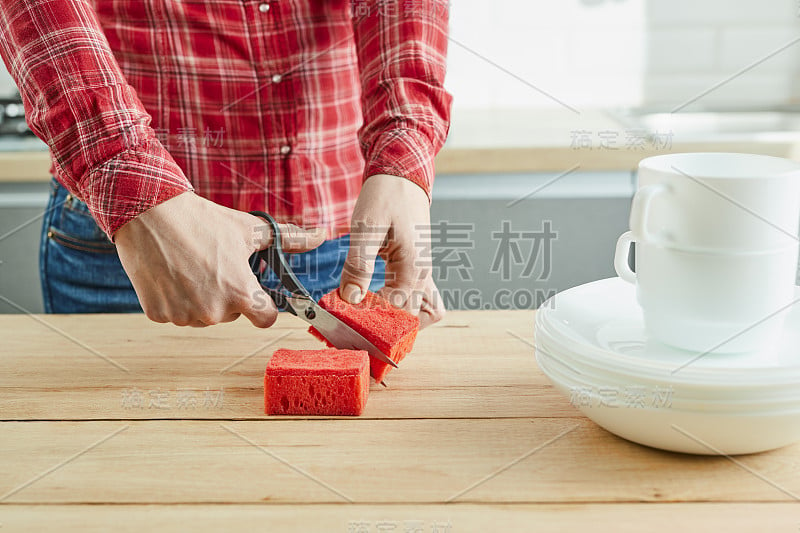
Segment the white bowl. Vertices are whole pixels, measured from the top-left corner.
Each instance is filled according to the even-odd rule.
[[[548,372],[554,372],[567,377],[572,384],[583,389],[617,391],[618,395],[630,395],[637,390],[647,395],[653,404],[656,396],[662,397],[661,403],[668,404],[670,408],[682,410],[701,410],[708,413],[717,412],[731,412],[748,413],[771,410],[796,410],[800,404],[800,400],[796,391],[774,390],[768,387],[752,388],[745,390],[717,387],[707,389],[697,385],[689,385],[666,380],[628,374],[623,375],[613,372],[599,372],[585,366],[578,360],[562,352],[556,352],[544,347],[539,339],[536,343],[537,361],[543,366],[547,366]]]
[[[542,371],[576,408],[603,428],[628,440],[666,450],[696,454],[737,454],[761,452],[800,441],[800,311],[794,308],[787,318],[786,329],[777,349],[769,352],[728,355],[703,355],[670,348],[647,338],[634,292],[628,284],[615,278],[591,283],[559,293],[537,311],[535,326],[536,359]]]
[[[622,405],[612,406],[603,403],[604,399],[597,394],[598,389],[588,389],[588,394],[582,394],[578,401],[572,400],[577,390],[586,390],[584,384],[573,380],[556,370],[546,362],[547,356],[537,352],[537,360],[542,370],[558,390],[571,399],[573,405],[587,417],[608,431],[628,440],[644,445],[665,450],[694,454],[719,455],[731,455],[761,452],[785,446],[800,441],[800,409],[784,411],[777,410],[730,412],[717,412],[696,406],[692,409],[678,409],[674,405],[657,407],[651,406],[638,407]]]

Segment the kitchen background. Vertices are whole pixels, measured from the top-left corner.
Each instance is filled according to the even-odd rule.
[[[672,151],[744,151],[799,158],[800,136],[800,9],[799,0],[544,0],[483,2],[460,0],[451,4],[451,36],[447,85],[455,97],[450,139],[438,160],[432,212],[432,241],[440,288],[449,308],[535,307],[555,291],[613,275],[612,259],[614,243],[627,226],[628,209],[635,185],[635,163],[645,156]],[[37,263],[40,224],[48,187],[45,148],[37,139],[19,135],[19,106],[5,104],[0,132],[0,220],[0,312],[42,312]],[[4,70],[0,74],[0,99],[14,99],[17,90]]]

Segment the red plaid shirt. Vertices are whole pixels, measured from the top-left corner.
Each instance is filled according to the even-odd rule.
[[[241,210],[265,210],[285,222],[328,228],[335,235],[345,232],[363,178],[382,173],[405,177],[429,192],[434,178],[433,159],[447,136],[451,96],[444,90],[448,11],[446,0],[183,0],[5,0],[0,3],[3,30],[0,53],[20,89],[31,129],[51,147],[54,177],[88,205],[99,224],[109,235],[147,209],[189,189],[215,202]]]

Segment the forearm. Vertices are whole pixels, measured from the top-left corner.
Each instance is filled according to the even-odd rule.
[[[150,125],[150,117],[121,72],[89,2],[85,0],[8,0],[0,3],[0,19],[3,25],[0,54],[20,90],[28,122],[33,132],[49,145],[60,177],[68,189],[86,201],[101,227],[110,235],[132,218],[156,204],[191,188],[189,182],[169,155],[156,139]]]
[[[359,134],[366,162],[365,177],[380,174],[401,176],[414,182],[430,194],[434,178],[433,159],[444,143],[449,128],[451,97],[444,87],[446,63],[448,13],[446,3],[441,0],[424,0],[409,11],[401,1],[396,4],[396,11],[390,13],[376,8],[361,16],[356,16],[353,21],[362,83],[362,106],[365,122]]]

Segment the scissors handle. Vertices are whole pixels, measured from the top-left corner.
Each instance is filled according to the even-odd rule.
[[[261,211],[251,211],[250,214],[264,219],[269,225],[272,231],[273,241],[271,245],[265,249],[255,253],[250,257],[249,261],[251,268],[256,275],[260,277],[260,264],[263,259],[276,274],[282,287],[294,296],[302,296],[310,298],[310,294],[296,277],[286,259],[281,247],[281,234],[279,226],[269,214]],[[286,299],[286,294],[279,289],[264,287],[273,299],[278,307],[296,314],[292,307]]]

